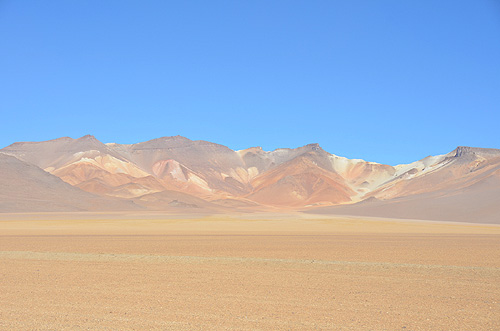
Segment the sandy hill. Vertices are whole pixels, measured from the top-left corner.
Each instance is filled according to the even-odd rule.
[[[120,203],[126,200],[135,207],[159,210],[171,210],[177,208],[218,211],[239,210],[277,210],[289,209],[314,211],[324,213],[340,213],[413,218],[471,220],[472,215],[481,215],[478,220],[495,221],[497,216],[500,158],[500,150],[465,147],[459,147],[450,153],[428,157],[410,164],[393,166],[342,157],[326,152],[316,143],[293,149],[284,148],[266,152],[257,146],[236,152],[225,146],[205,141],[194,141],[180,136],[159,138],[135,144],[104,144],[91,135],[76,139],[66,137],[48,141],[14,143],[0,151],[54,176],[71,185],[79,193],[87,192],[98,199]]]

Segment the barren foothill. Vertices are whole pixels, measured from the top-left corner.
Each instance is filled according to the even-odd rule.
[[[314,214],[341,215],[500,224],[500,149],[461,146],[445,154],[429,156],[408,164],[390,165],[339,156],[323,150],[319,144],[309,144],[295,148],[280,148],[267,152],[258,146],[236,151],[224,145],[201,140],[194,141],[181,136],[164,137],[129,145],[101,142],[95,136],[87,135],[76,139],[65,137],[41,142],[16,142],[0,150],[0,212],[13,213],[40,212],[157,212],[182,214],[199,213],[223,214],[272,212],[277,213],[302,211]]]
[[[362,218],[325,217],[299,214],[263,214],[222,216],[100,213],[60,214],[0,214],[0,330],[48,330],[174,329],[179,330],[235,329],[242,330],[296,329],[443,330],[494,330],[500,328],[500,227],[496,225],[466,224]]]

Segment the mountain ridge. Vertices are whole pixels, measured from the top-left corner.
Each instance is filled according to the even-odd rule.
[[[126,200],[141,208],[160,210],[203,208],[222,211],[233,208],[237,210],[271,210],[275,209],[304,210],[340,205],[353,206],[362,201],[373,201],[385,205],[402,198],[413,201],[423,194],[443,195],[456,194],[468,189],[468,196],[473,197],[472,188],[478,191],[483,183],[495,183],[500,170],[500,149],[460,146],[445,154],[429,156],[411,163],[393,166],[359,159],[350,159],[327,152],[317,143],[311,143],[295,148],[278,148],[272,151],[265,151],[260,147],[252,147],[241,150],[233,150],[226,146],[202,140],[191,140],[182,136],[167,136],[133,144],[103,143],[90,134],[76,139],[65,137],[39,142],[18,142],[1,149],[0,153],[11,155],[22,161],[37,167],[71,185],[76,189],[88,192],[104,199],[120,201]]]

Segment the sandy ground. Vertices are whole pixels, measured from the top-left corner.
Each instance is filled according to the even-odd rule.
[[[208,216],[144,214],[84,214],[0,214],[0,330],[148,330],[152,329],[197,330],[311,330],[316,329],[377,330],[500,330],[500,226],[351,218],[331,218],[297,214],[281,215],[271,214]]]

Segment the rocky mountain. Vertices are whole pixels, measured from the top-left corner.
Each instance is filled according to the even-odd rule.
[[[322,213],[400,218],[408,218],[432,220],[460,221],[478,223],[484,222],[500,224],[500,150],[465,147],[459,147],[448,154],[426,158],[408,165],[397,166],[394,177],[365,195],[363,201],[353,204],[321,208],[313,212]]]
[[[12,156],[0,153],[0,211],[5,212],[16,212],[20,211],[27,212],[61,211],[101,211],[124,210],[141,210],[143,208],[131,201],[124,201],[102,197],[83,191],[66,183],[59,178],[43,170],[36,166],[20,160]]]
[[[142,208],[158,210],[202,209],[222,212],[227,211],[276,210],[291,209],[323,212],[380,215],[375,210],[400,210],[395,216],[413,218],[422,214],[425,219],[444,219],[445,217],[405,211],[421,209],[416,201],[426,206],[442,200],[448,211],[457,200],[464,209],[468,202],[480,206],[479,201],[499,205],[500,197],[498,193],[500,173],[500,150],[462,147],[443,155],[431,156],[407,165],[390,166],[362,160],[353,160],[327,153],[316,143],[293,149],[287,148],[265,151],[258,147],[235,151],[225,146],[205,141],[194,141],[180,136],[160,138],[135,144],[102,143],[91,135],[75,139],[66,137],[42,142],[18,142],[0,150],[4,157],[13,156],[20,162],[45,171],[44,176],[49,175],[66,183],[77,192],[108,201],[119,204],[128,203],[130,208]],[[496,217],[483,205],[484,218]],[[32,177],[27,176],[26,181],[30,182]],[[91,210],[90,206],[80,208]]]

